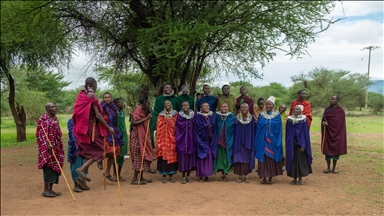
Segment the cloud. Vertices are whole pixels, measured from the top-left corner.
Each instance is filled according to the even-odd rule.
[[[330,15],[330,16],[343,17],[350,17],[363,16],[376,13],[383,12],[383,2],[381,1],[376,1],[372,2],[368,1],[344,1],[340,2],[335,2],[336,6],[335,8]]]

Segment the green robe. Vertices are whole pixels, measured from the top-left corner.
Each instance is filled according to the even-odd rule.
[[[120,152],[116,160],[119,166],[123,166],[124,160],[124,156],[127,154],[128,150],[128,137],[125,120],[125,114],[124,110],[120,110],[118,113],[117,120],[117,124],[118,128],[121,132],[123,136],[124,146],[123,144],[120,148]]]
[[[191,96],[187,94],[184,94],[177,96],[176,101],[176,111],[178,111],[178,112],[182,110],[182,104],[185,100],[186,101],[189,103],[190,109],[194,111],[194,98]]]
[[[172,104],[173,109],[176,110],[176,99],[177,99],[174,95],[170,96],[167,96],[161,95],[157,97],[155,102],[152,114],[152,117],[150,121],[150,126],[151,130],[156,130],[156,125],[158,116],[161,111],[164,110],[164,103],[166,100],[170,100]]]
[[[237,113],[236,104],[236,98],[231,94],[230,94],[227,96],[223,95],[220,95],[217,103],[217,107],[216,110],[220,112],[221,104],[224,103],[224,102],[228,104],[229,111],[235,114]]]

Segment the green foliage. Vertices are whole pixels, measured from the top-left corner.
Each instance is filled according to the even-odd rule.
[[[55,9],[50,6],[51,1],[1,1],[1,66],[4,71],[4,67],[14,67],[19,65],[36,66],[43,66],[48,67],[59,66],[70,62],[72,49],[71,48],[70,35],[66,31],[61,21],[57,18]]]
[[[293,57],[303,55],[308,45],[313,42],[318,34],[326,29],[337,20],[328,19],[327,15],[333,10],[335,2],[331,1],[181,1],[164,1],[132,0],[130,1],[100,1],[96,3],[87,1],[59,1],[54,4],[63,20],[69,29],[74,29],[79,37],[79,41],[84,43],[83,47],[88,53],[92,53],[100,64],[112,65],[118,71],[125,69],[131,71],[138,68],[144,73],[155,88],[157,94],[161,93],[161,85],[167,81],[177,87],[184,84],[190,85],[192,94],[196,89],[196,84],[200,74],[204,68],[209,68],[211,72],[226,74],[231,73],[244,78],[248,76],[261,77],[255,67],[256,63],[262,66],[273,59],[277,51],[281,51]]]
[[[133,110],[138,103],[139,95],[143,85],[150,85],[148,80],[143,73],[139,72],[119,71],[115,71],[115,69],[106,67],[98,67],[96,70],[99,80],[107,81],[115,91],[109,91],[112,95],[113,99],[119,97],[123,99],[123,101],[127,104],[129,109]],[[107,91],[99,91],[99,98],[102,99],[102,94]],[[152,88],[150,90],[150,96],[154,93]],[[150,97],[153,102],[154,104],[154,97]]]
[[[341,98],[340,104],[344,107],[351,110],[361,105],[361,101],[363,97],[364,89],[366,88],[368,81],[366,76],[361,74],[354,74],[344,70],[336,70],[324,68],[316,68],[308,73],[291,77],[292,81],[295,83],[290,92],[290,96],[296,92],[296,98],[297,96],[297,90],[304,89],[307,91],[307,98],[311,103],[311,107],[315,108],[321,108],[329,105],[329,100],[333,95],[337,95]]]
[[[382,94],[371,92],[369,92],[368,95],[368,104],[370,108],[371,108],[373,113],[376,114],[379,112],[383,112],[384,104],[384,95]]]

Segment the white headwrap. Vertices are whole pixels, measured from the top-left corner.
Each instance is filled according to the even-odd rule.
[[[296,105],[300,108],[301,112],[302,112],[304,108],[304,106],[302,105]]]
[[[267,101],[271,101],[274,105],[275,103],[275,97],[274,96],[270,96],[267,100]]]

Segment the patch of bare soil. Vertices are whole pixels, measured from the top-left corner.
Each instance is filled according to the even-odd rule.
[[[91,168],[89,176],[93,180],[88,184],[92,190],[75,193],[76,203],[73,200],[62,176],[58,185],[54,185],[54,190],[63,192],[63,196],[52,198],[42,197],[43,183],[42,170],[38,170],[35,158],[37,154],[37,147],[11,148],[1,149],[1,215],[24,215],[28,214],[39,215],[135,215],[147,215],[159,214],[164,215],[222,215],[226,214],[235,215],[276,215],[280,214],[289,215],[310,215],[314,214],[327,215],[358,215],[363,214],[378,215],[383,214],[383,173],[374,169],[369,163],[362,163],[349,155],[342,156],[338,166],[339,174],[324,174],[325,162],[320,152],[319,144],[313,144],[314,155],[313,174],[303,179],[304,186],[290,186],[291,179],[284,175],[276,177],[272,185],[262,185],[255,171],[250,176],[251,183],[236,183],[236,177],[233,173],[229,177],[229,182],[219,182],[220,175],[213,176],[210,183],[199,183],[194,176],[193,183],[181,184],[181,173],[175,176],[177,182],[162,184],[160,173],[153,174],[145,173],[144,177],[153,179],[153,183],[141,186],[133,186],[129,184],[133,174],[130,159],[127,158],[121,175],[128,181],[121,182],[121,190],[123,203],[120,207],[117,184],[107,180],[107,189],[103,190],[103,176],[102,171],[98,170],[95,163]],[[69,169],[69,163],[65,162],[64,171],[72,190],[73,186]],[[383,155],[378,153],[371,153],[377,158],[382,160]],[[151,168],[157,167],[155,161]]]

